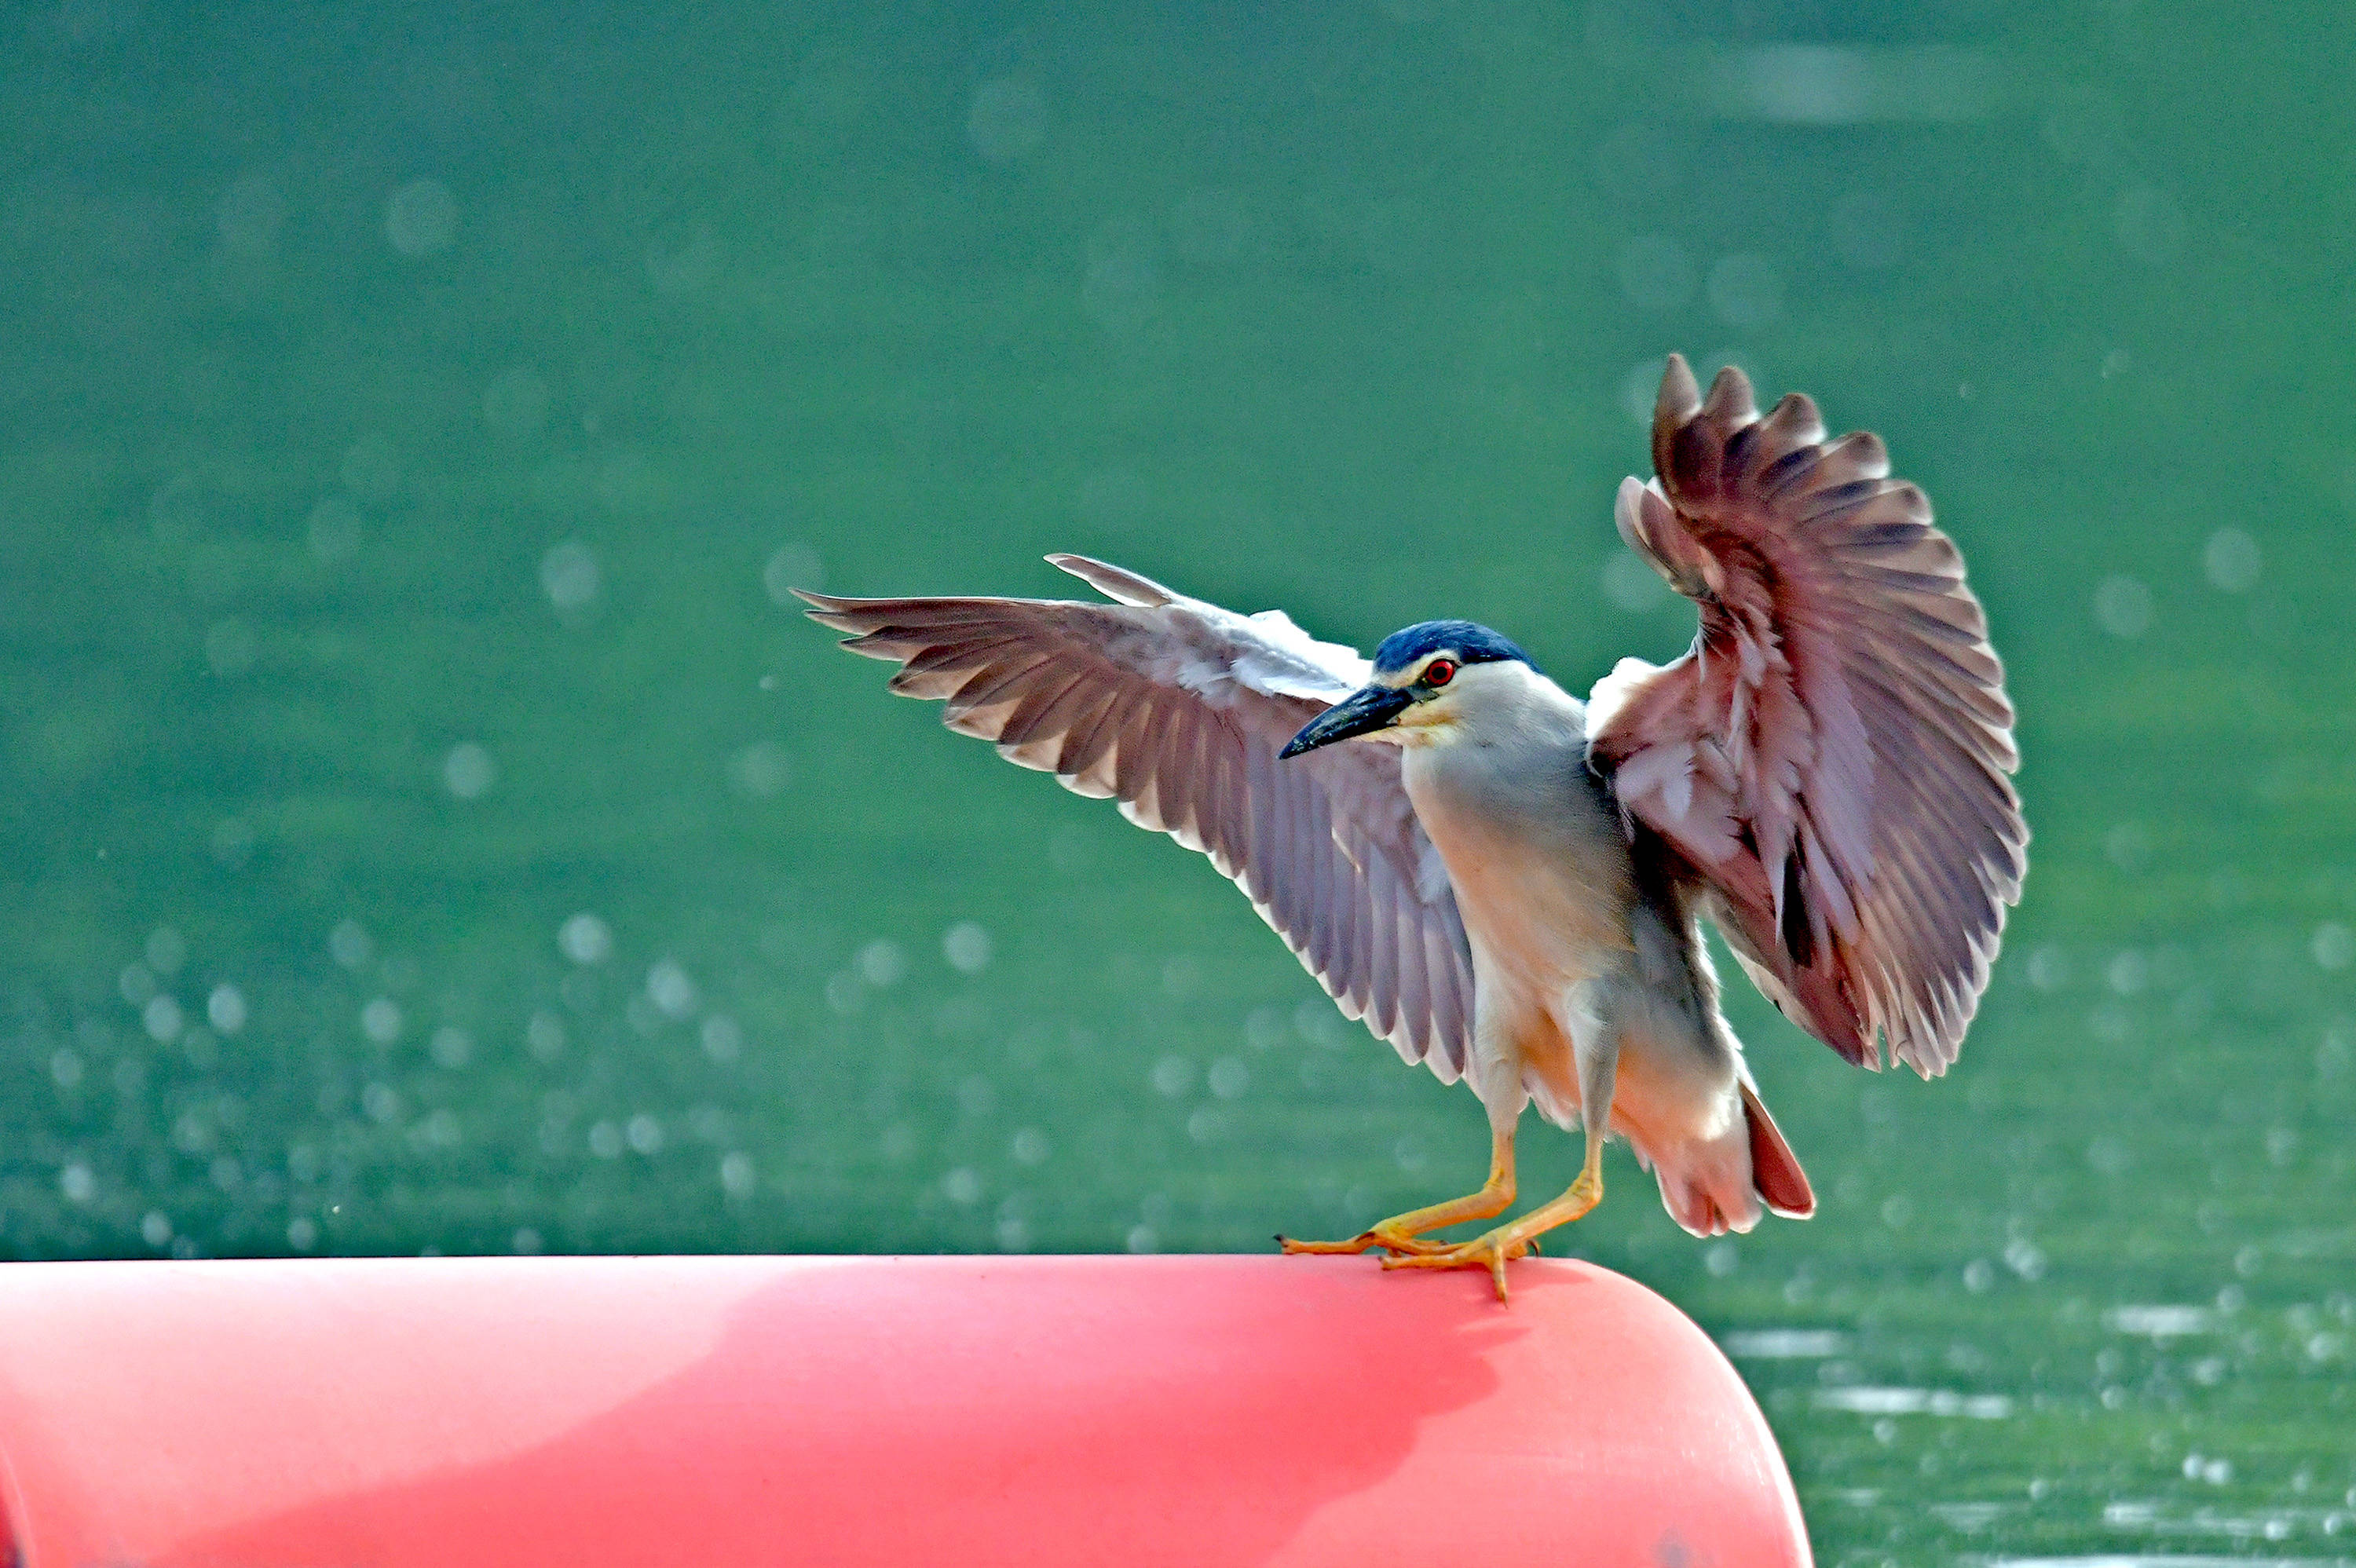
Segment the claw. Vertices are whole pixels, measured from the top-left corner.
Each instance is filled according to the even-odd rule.
[[[1280,1235],[1276,1237],[1285,1255],[1319,1254],[1361,1254],[1369,1250],[1382,1249],[1395,1254],[1426,1255],[1449,1250],[1446,1244],[1422,1240],[1387,1221],[1347,1240],[1330,1242],[1301,1241]]]
[[[1506,1238],[1503,1230],[1489,1232],[1461,1244],[1413,1256],[1394,1256],[1381,1260],[1384,1269],[1406,1267],[1441,1268],[1484,1267],[1490,1272],[1498,1300],[1502,1303],[1508,1299],[1505,1263],[1527,1256],[1534,1249],[1528,1240]]]

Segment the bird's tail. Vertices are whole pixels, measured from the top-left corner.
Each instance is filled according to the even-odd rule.
[[[1740,1087],[1748,1130],[1754,1188],[1772,1213],[1790,1218],[1808,1218],[1815,1211],[1815,1199],[1806,1174],[1751,1085],[1745,1081]]]

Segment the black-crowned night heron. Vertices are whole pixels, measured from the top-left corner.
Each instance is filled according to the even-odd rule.
[[[1696,645],[1666,668],[1623,659],[1581,704],[1500,635],[1464,620],[1424,622],[1385,638],[1372,661],[1310,637],[1275,610],[1244,617],[1085,557],[1048,558],[1116,603],[965,598],[860,600],[802,594],[853,651],[902,663],[894,690],[947,702],[946,723],[1213,858],[1350,1016],[1446,1081],[1465,1080],[1489,1112],[1494,1158],[1476,1193],[1392,1217],[1341,1243],[1283,1243],[1290,1252],[1385,1252],[1385,1266],[1489,1268],[1502,1298],[1507,1262],[1600,1200],[1604,1137],[1619,1133],[1656,1175],[1668,1212],[1695,1235],[1749,1231],[1764,1209],[1803,1218],[1815,1209],[1809,1181],[1762,1104],[1719,1000],[1697,920],[1708,916],[1768,997],[1851,1062],[1879,1068],[1884,1049],[1929,1078],[1954,1061],[2026,868],[2010,709],[1979,604],[1920,489],[1890,479],[1882,443],[1863,432],[1829,443],[1812,402],[1788,395],[1762,420],[1739,371],[1721,371],[1705,403],[1683,359],[1670,357],[1652,426],[1655,481],[1622,484],[1616,518],[1622,537],[1701,610]],[[1502,1214],[1515,1200],[1514,1129],[1531,1101],[1547,1121],[1584,1128],[1585,1167],[1563,1195],[1461,1245],[1427,1240],[1427,1232]]]

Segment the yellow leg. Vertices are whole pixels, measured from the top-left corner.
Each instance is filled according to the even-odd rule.
[[[1603,1139],[1600,1135],[1589,1135],[1582,1170],[1563,1195],[1496,1229],[1452,1248],[1418,1248],[1414,1256],[1385,1257],[1383,1267],[1486,1267],[1491,1274],[1499,1302],[1508,1299],[1505,1264],[1537,1250],[1537,1237],[1547,1231],[1580,1219],[1596,1206],[1602,1197],[1601,1160]]]
[[[1301,1242],[1280,1235],[1278,1239],[1285,1254],[1319,1253],[1356,1254],[1378,1247],[1398,1254],[1440,1253],[1452,1250],[1444,1244],[1417,1240],[1419,1233],[1464,1221],[1494,1218],[1509,1207],[1516,1196],[1512,1127],[1493,1132],[1493,1157],[1487,1178],[1480,1190],[1461,1198],[1411,1211],[1383,1221],[1355,1237],[1337,1242]]]

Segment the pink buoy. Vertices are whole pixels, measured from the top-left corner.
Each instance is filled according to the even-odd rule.
[[[1725,1358],[1687,1317],[1641,1285],[1576,1261],[1515,1264],[1511,1305],[1497,1304],[1485,1274],[1386,1275],[1367,1258],[1177,1257],[667,1257],[44,1264],[0,1267],[0,1447],[7,1527],[22,1568],[248,1568],[820,1564],[866,1568],[1442,1564],[1763,1568],[1811,1562],[1793,1486],[1762,1413]]]

